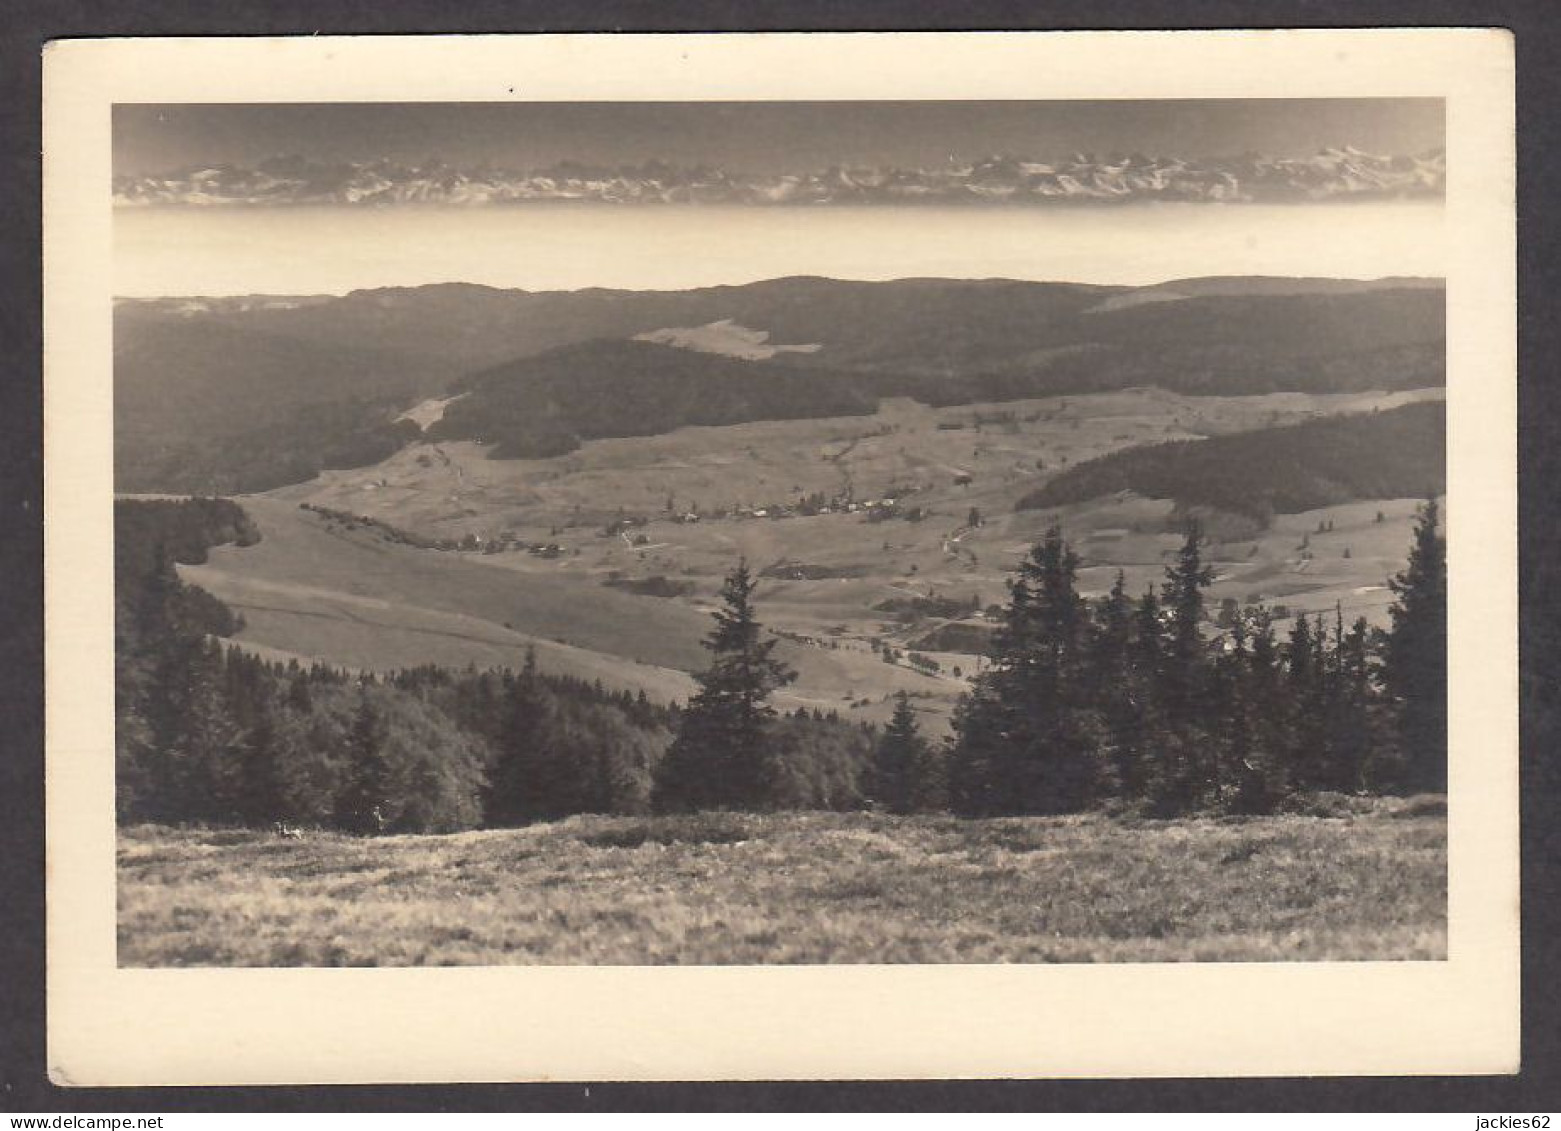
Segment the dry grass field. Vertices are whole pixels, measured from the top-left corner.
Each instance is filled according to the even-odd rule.
[[[1107,962],[1441,959],[1446,951],[1446,836],[1437,803],[1340,800],[1328,816],[1150,822],[1099,816],[978,820],[867,814],[707,815],[683,818],[582,817],[515,830],[363,839],[316,833],[294,841],[252,831],[133,827],[122,832],[119,851],[119,962],[128,966],[339,966],[343,965]]]

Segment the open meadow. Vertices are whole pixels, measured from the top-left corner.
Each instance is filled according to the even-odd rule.
[[[1446,957],[1446,825],[1441,798],[1367,800],[1326,796],[1299,813],[1264,818],[1151,821],[1103,816],[974,820],[870,814],[703,815],[653,818],[583,816],[510,830],[366,839],[316,832],[293,840],[258,831],[132,826],[121,832],[119,851],[119,962],[126,966],[362,966],[546,964],[675,964],[1433,960]]]
[[[980,665],[992,624],[982,610],[1005,599],[1009,573],[1050,524],[1059,521],[1081,553],[1080,590],[1102,596],[1121,569],[1133,594],[1160,580],[1182,540],[1173,502],[1121,492],[1047,509],[1015,509],[1018,501],[1057,468],[1144,443],[1222,435],[1334,413],[1364,414],[1439,395],[1439,390],[1360,394],[1193,397],[1135,388],[1115,393],[935,409],[892,398],[873,416],[683,428],[662,436],[599,440],[552,460],[497,460],[475,443],[413,443],[382,463],[241,499],[263,536],[257,545],[214,547],[205,565],[182,567],[182,576],[219,597],[245,619],[233,642],[277,660],[292,657],[381,672],[428,663],[519,668],[531,648],[542,670],[646,694],[656,703],[687,700],[723,575],[743,556],[761,577],[756,600],[800,679],[776,695],[777,707],[838,712],[854,721],[887,722],[897,692],[911,694],[926,726],[939,733]],[[1269,603],[1283,627],[1292,613],[1341,612],[1385,627],[1389,577],[1402,567],[1418,499],[1379,497],[1275,516],[1267,525],[1211,530],[1208,605]],[[894,494],[917,509],[918,521],[878,521],[861,511],[787,515],[782,521],[730,509],[844,492],[866,501]],[[408,545],[400,532],[422,539],[474,540],[464,553]],[[615,534],[609,528],[623,514],[642,524]],[[683,521],[690,507],[706,512],[698,523]],[[546,556],[522,551],[549,543]]]

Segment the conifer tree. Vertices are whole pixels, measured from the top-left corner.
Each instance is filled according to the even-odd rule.
[[[1273,613],[1261,605],[1251,614],[1248,663],[1248,704],[1251,710],[1252,740],[1251,770],[1260,779],[1248,786],[1259,788],[1263,804],[1255,811],[1268,811],[1289,791],[1290,777],[1286,757],[1289,719],[1280,646],[1275,633]]]
[[[1447,639],[1446,546],[1439,525],[1439,507],[1433,498],[1420,507],[1407,566],[1389,582],[1396,599],[1390,609],[1391,627],[1386,636],[1382,669],[1383,681],[1395,713],[1396,726],[1406,768],[1404,786],[1411,791],[1445,791],[1447,782]]]
[[[1212,737],[1220,746],[1219,773],[1225,806],[1238,813],[1265,812],[1269,802],[1266,779],[1261,769],[1254,704],[1255,682],[1246,623],[1239,616],[1231,621],[1223,649],[1213,667],[1212,678],[1218,728]]]
[[[1000,629],[995,635],[992,663],[955,715],[956,741],[951,760],[951,799],[960,811],[985,814],[1066,812],[1082,808],[1096,798],[1102,784],[1100,757],[1104,733],[1089,692],[1085,660],[1087,607],[1075,588],[1078,559],[1054,525],[1020,565]]]
[[[1213,569],[1202,562],[1202,534],[1200,525],[1194,520],[1188,524],[1176,564],[1166,569],[1164,600],[1171,616],[1166,672],[1167,693],[1180,701],[1171,704],[1172,714],[1180,711],[1193,712],[1198,675],[1205,658],[1205,650],[1201,633],[1204,616],[1203,590],[1213,582]]]
[[[385,830],[387,819],[385,807],[390,789],[389,768],[384,749],[388,737],[386,721],[366,679],[359,687],[357,705],[348,742],[349,768],[346,786],[338,803],[337,821],[343,827],[361,834],[374,834]]]
[[[1152,812],[1165,816],[1189,812],[1211,800],[1217,784],[1217,755],[1206,728],[1214,707],[1206,647],[1203,640],[1204,589],[1212,583],[1213,571],[1202,562],[1202,531],[1197,521],[1189,522],[1175,564],[1165,570],[1164,603],[1169,616],[1157,683],[1158,724],[1154,732],[1154,750],[1146,778]]]
[[[1332,788],[1348,792],[1357,791],[1365,787],[1367,766],[1373,744],[1369,627],[1364,617],[1358,618],[1347,633],[1342,630],[1342,608],[1336,626],[1336,667],[1329,740]]]
[[[1312,640],[1311,621],[1303,614],[1295,617],[1287,649],[1288,675],[1294,698],[1300,699],[1309,694],[1315,679],[1314,664],[1315,653]]]
[[[1283,722],[1276,712],[1280,704],[1278,657],[1271,616],[1261,607],[1250,619],[1239,618],[1232,630],[1232,646],[1225,658],[1230,667],[1225,710],[1221,713],[1220,722],[1225,758],[1222,783],[1227,809],[1240,814],[1270,814],[1288,792],[1289,782],[1283,754]]]
[[[1323,788],[1326,781],[1326,720],[1324,706],[1324,674],[1319,637],[1309,616],[1300,612],[1295,617],[1286,650],[1287,667],[1285,716],[1289,734],[1287,745],[1290,780],[1295,786],[1305,789]]]
[[[547,738],[551,729],[551,704],[538,686],[533,649],[529,649],[522,674],[505,689],[500,736],[494,745],[494,758],[484,807],[489,823],[504,826],[560,814],[556,809],[558,783],[553,778]]]
[[[1154,771],[1154,760],[1163,731],[1164,717],[1161,706],[1162,685],[1166,660],[1166,645],[1163,609],[1157,589],[1151,584],[1134,606],[1131,666],[1130,700],[1133,712],[1132,723],[1138,737],[1138,744],[1129,779],[1124,782],[1124,794],[1131,799],[1147,798]]]
[[[897,694],[893,716],[874,749],[871,783],[872,796],[887,811],[901,814],[916,811],[927,801],[930,748],[921,733],[907,693],[902,690]]]
[[[279,731],[282,717],[281,707],[269,697],[260,706],[252,723],[244,735],[240,753],[240,774],[241,786],[236,805],[239,819],[252,826],[260,826],[288,816],[284,799],[284,784]]]
[[[794,680],[796,673],[772,656],[777,640],[764,638],[751,601],[756,582],[743,559],[726,579],[722,591],[723,608],[715,613],[716,626],[703,644],[713,657],[709,669],[695,677],[700,687],[683,712],[678,736],[658,767],[654,802],[659,809],[764,808],[769,804],[774,750],[768,739],[774,712],[767,702],[772,692]]]
[[[230,820],[237,792],[235,757],[242,734],[230,719],[223,691],[223,671],[220,647],[197,636],[181,636],[169,641],[158,668],[154,698],[151,756],[148,767],[154,801],[150,815],[168,821]]]
[[[1096,603],[1087,666],[1089,680],[1100,710],[1108,741],[1111,786],[1119,795],[1134,796],[1141,794],[1144,729],[1138,704],[1146,689],[1138,678],[1134,662],[1134,607],[1125,590],[1125,574],[1120,569],[1109,593]]]
[[[1158,687],[1164,665],[1165,649],[1165,637],[1163,621],[1163,609],[1157,589],[1151,584],[1137,603],[1134,610],[1134,665],[1141,675],[1147,677],[1154,686]]]

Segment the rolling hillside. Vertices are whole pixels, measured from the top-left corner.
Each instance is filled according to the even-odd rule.
[[[700,645],[712,624],[706,612],[683,602],[634,595],[600,585],[596,579],[526,559],[457,555],[396,544],[370,530],[348,528],[286,501],[258,496],[240,500],[263,536],[255,546],[215,548],[205,565],[181,567],[181,577],[211,592],[243,617],[246,626],[233,639],[273,657],[305,656],[345,667],[389,671],[425,663],[521,667],[528,646],[534,646],[543,671],[601,681],[611,689],[644,690],[657,701],[685,700],[694,683],[687,673],[704,668],[709,656]],[[850,717],[877,720],[888,716],[887,697],[900,688],[939,699],[945,711],[959,689],[954,682],[887,665],[865,652],[833,651],[782,639],[777,654],[800,672],[798,681],[777,697],[777,706],[846,710],[854,700],[868,700]]]
[[[649,334],[688,342],[690,332],[725,321],[775,342],[811,347],[784,355],[792,396],[744,392],[745,408],[728,410],[722,420],[812,416],[859,399],[910,396],[931,404],[961,404],[1153,385],[1198,394],[1422,388],[1443,382],[1442,288],[1436,281],[1199,280],[1139,289],[987,280],[916,279],[882,283],[791,278],[681,292],[587,291],[531,293],[457,284],[357,292],[338,299],[160,300],[122,302],[116,312],[116,464],[126,490],[255,490],[304,479],[324,466],[362,466],[381,458],[388,438],[377,431],[401,409],[487,371],[524,370],[524,360],[555,351],[541,366],[563,390],[588,380],[597,399],[565,406],[566,430],[582,436],[626,434],[609,417],[626,401],[641,409],[628,359],[647,355],[593,342]],[[703,396],[648,418],[634,411],[639,434],[696,422]],[[551,423],[521,450],[563,450]],[[694,368],[711,356],[683,351],[679,362]],[[820,386],[794,374],[821,370]]]
[[[429,384],[440,388],[453,370],[448,365],[442,370],[422,356],[369,340],[313,340],[270,331],[244,317],[150,317],[131,306],[116,312],[114,339],[116,415],[123,428],[158,427],[169,432],[197,431],[217,435],[234,433],[300,406],[349,400],[400,400]]]
[[[544,665],[571,673],[588,661],[612,688],[665,680],[656,697],[682,698],[686,678],[705,658],[697,648],[724,574],[743,556],[762,579],[757,598],[762,621],[802,656],[805,680],[784,702],[881,720],[885,694],[900,686],[934,696],[915,701],[935,732],[974,672],[990,622],[969,610],[1002,601],[1009,572],[1055,518],[1083,557],[1079,586],[1092,597],[1108,590],[1121,570],[1132,593],[1161,582],[1182,538],[1175,503],[1123,492],[1043,510],[1015,510],[1017,501],[1069,467],[1137,446],[1232,435],[1344,413],[1367,415],[1442,394],[1438,388],[1391,394],[1274,394],[1252,397],[1185,397],[1153,389],[941,409],[889,398],[875,415],[683,428],[665,435],[589,441],[575,452],[547,459],[497,460],[472,441],[413,444],[372,468],[331,473],[244,503],[263,524],[270,515],[301,543],[290,562],[247,552],[218,552],[230,585],[283,583],[288,592],[211,588],[247,607],[244,643],[329,655],[334,662],[372,665],[382,657],[438,657],[447,664],[517,664],[527,639],[540,639]],[[1218,569],[1209,604],[1268,602],[1291,612],[1343,611],[1385,626],[1389,576],[1403,567],[1417,500],[1412,495],[1328,506],[1259,523],[1235,515],[1209,525],[1209,560]],[[372,524],[333,531],[300,503],[375,521],[466,552],[418,550],[371,536]],[[801,496],[821,496],[837,504],[810,515],[796,505]],[[931,676],[916,671],[914,653],[939,665]],[[861,506],[893,494],[897,508]],[[849,489],[857,507],[837,505]]]

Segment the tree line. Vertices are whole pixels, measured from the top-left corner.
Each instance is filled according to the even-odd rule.
[[[1445,556],[1434,501],[1420,511],[1409,568],[1391,582],[1397,598],[1388,632],[1373,631],[1363,617],[1346,626],[1342,612],[1295,617],[1282,643],[1271,611],[1260,606],[1230,619],[1225,631],[1207,632],[1204,592],[1213,579],[1195,523],[1161,584],[1134,598],[1126,592],[1121,575],[1109,593],[1091,603],[1074,588],[1079,560],[1054,526],[1021,564],[995,638],[991,665],[957,711],[946,771],[948,804],[957,812],[973,814],[1066,812],[1122,800],[1160,817],[1202,812],[1267,813],[1297,792],[1420,792],[1446,789]]]
[[[1372,630],[1363,617],[1346,626],[1342,613],[1297,616],[1281,642],[1272,611],[1259,606],[1230,619],[1224,631],[1210,632],[1203,594],[1212,581],[1200,530],[1192,524],[1162,584],[1132,597],[1120,573],[1110,592],[1091,602],[1077,591],[1078,558],[1055,526],[1019,565],[990,650],[990,663],[955,710],[952,737],[939,746],[922,735],[908,696],[899,695],[893,719],[876,742],[864,787],[867,799],[895,812],[947,810],[966,816],[1063,813],[1123,804],[1150,816],[1271,813],[1298,792],[1437,792],[1446,788],[1446,642],[1445,549],[1433,500],[1419,511],[1409,565],[1390,582],[1395,598],[1388,631]],[[726,581],[716,627],[706,644],[714,656],[685,712],[655,785],[655,803],[665,809],[777,807],[771,788],[779,753],[768,697],[794,677],[763,636],[752,606],[753,580],[742,563]]]
[[[555,819],[578,812],[643,813],[651,811],[657,767],[680,726],[680,709],[574,678],[540,672],[531,653],[519,671],[423,667],[386,674],[351,673],[325,665],[270,662],[224,642],[243,622],[221,601],[179,578],[175,564],[205,561],[209,546],[260,538],[241,508],[227,499],[116,502],[116,799],[121,820],[268,826],[278,822],[359,832],[436,832]],[[874,735],[831,714],[801,711],[778,720],[773,740],[783,751],[783,771],[769,786],[776,804],[799,808],[848,808],[858,804]]]
[[[1421,510],[1408,567],[1390,582],[1396,598],[1387,632],[1330,617],[1297,617],[1283,642],[1267,609],[1252,609],[1211,633],[1203,603],[1210,576],[1199,531],[1191,528],[1162,585],[1133,598],[1119,577],[1109,594],[1091,601],[1076,592],[1077,557],[1056,528],[1033,548],[1012,580],[986,668],[956,709],[952,738],[935,743],[922,734],[910,699],[902,694],[884,730],[813,710],[781,714],[770,698],[795,678],[758,620],[753,598],[757,582],[742,562],[726,579],[697,692],[681,707],[538,671],[532,656],[519,671],[423,667],[381,676],[264,660],[222,642],[241,622],[223,603],[178,578],[175,562],[203,560],[208,545],[259,537],[239,507],[225,500],[116,504],[116,796],[120,819],[264,826],[277,822],[361,832],[438,832],[550,820],[581,812],[638,813],[700,809],[850,809],[873,805],[899,812],[948,810],[966,816],[1062,812],[1126,803],[1150,815],[1269,812],[1302,790],[1438,791],[1446,784],[1445,552],[1434,501]]]

